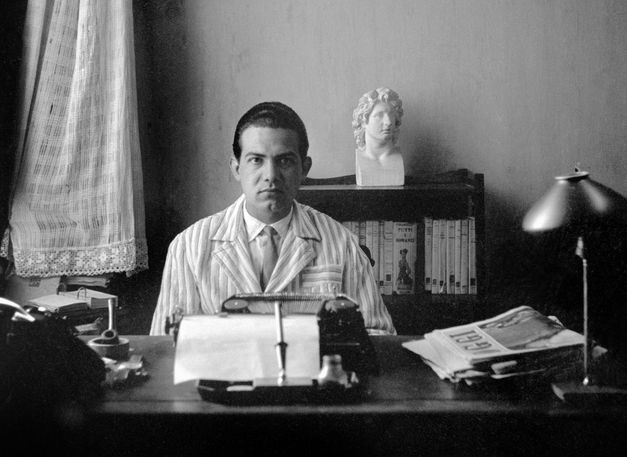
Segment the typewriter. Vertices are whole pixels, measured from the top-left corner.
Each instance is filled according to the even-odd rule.
[[[379,366],[374,348],[366,330],[363,318],[357,303],[343,294],[335,295],[316,294],[266,293],[252,293],[248,294],[237,294],[227,299],[222,305],[221,310],[226,313],[249,313],[274,314],[273,304],[277,301],[281,302],[284,315],[295,314],[316,314],[319,326],[320,342],[320,356],[335,354],[341,355],[343,368],[356,373],[361,379],[366,379],[368,375],[379,375]]]
[[[252,390],[234,390],[234,387],[248,387],[232,383],[212,380],[199,380],[197,384],[198,391],[203,399],[221,403],[243,404],[260,403],[325,402],[342,402],[361,399],[365,391],[369,376],[379,374],[379,365],[374,347],[368,335],[358,304],[345,295],[274,293],[235,294],[224,301],[221,307],[221,313],[226,314],[246,313],[276,315],[278,302],[280,306],[282,316],[288,316],[292,314],[316,314],[319,330],[320,358],[321,366],[324,355],[341,355],[343,369],[355,377],[350,389],[318,389],[315,384],[300,388],[256,388]],[[179,324],[183,316],[179,313],[166,321],[166,332],[173,334],[176,343]],[[286,341],[287,350],[289,351],[289,341]]]

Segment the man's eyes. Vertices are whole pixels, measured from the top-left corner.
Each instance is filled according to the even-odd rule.
[[[279,157],[276,161],[277,164],[282,167],[295,165],[296,161],[295,157],[289,156],[284,157]],[[252,156],[248,158],[248,162],[255,165],[261,165],[264,161],[263,157]]]
[[[296,162],[294,158],[292,157],[282,157],[278,159],[278,161],[279,165],[284,166],[288,166],[292,165]]]

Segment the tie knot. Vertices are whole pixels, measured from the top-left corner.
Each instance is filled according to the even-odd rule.
[[[276,236],[277,235],[277,231],[272,226],[268,225],[263,228],[263,234],[269,238],[272,238]]]

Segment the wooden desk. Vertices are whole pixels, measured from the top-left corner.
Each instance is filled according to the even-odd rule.
[[[365,402],[344,405],[228,406],[201,401],[193,383],[172,385],[174,349],[170,337],[130,336],[133,352],[144,356],[151,377],[141,384],[119,390],[108,390],[103,400],[87,411],[78,412],[71,427],[64,427],[65,456],[73,451],[84,456],[87,449],[91,455],[244,455],[327,455],[331,448],[335,455],[365,456],[374,455],[523,455],[527,456],[577,454],[602,455],[627,443],[627,411],[624,406],[612,405],[591,409],[579,409],[564,404],[553,395],[548,384],[504,384],[487,388],[471,388],[442,381],[414,354],[401,347],[400,343],[412,337],[373,337],[383,374],[370,380],[370,395]]]

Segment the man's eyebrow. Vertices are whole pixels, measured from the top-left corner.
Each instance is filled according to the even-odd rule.
[[[266,154],[260,152],[252,151],[248,151],[243,154],[243,157],[266,157]]]
[[[282,158],[286,156],[297,156],[298,154],[297,152],[293,151],[290,150],[283,153],[277,155],[276,158]]]
[[[299,154],[295,151],[288,150],[290,151],[283,152],[273,157],[276,159],[294,156],[295,158]],[[243,152],[243,157],[247,157],[251,156],[258,157],[268,157],[268,155],[264,153],[253,151],[248,151],[244,153]]]

